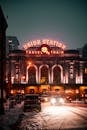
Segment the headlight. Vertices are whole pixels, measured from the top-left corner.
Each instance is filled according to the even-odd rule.
[[[48,99],[46,96],[44,99],[47,103]]]
[[[64,99],[62,98],[60,98],[59,101],[59,103],[63,104],[64,103]]]
[[[56,103],[56,99],[55,98],[51,98],[50,103],[51,101],[52,106],[53,105]]]

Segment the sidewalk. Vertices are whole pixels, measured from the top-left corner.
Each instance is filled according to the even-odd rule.
[[[15,123],[17,122],[15,121],[17,121],[19,116],[22,112],[23,105],[23,101],[21,104],[17,104],[12,108],[9,109],[9,108],[6,109],[5,107],[5,114],[0,116],[0,130],[11,130],[10,127],[12,125]]]

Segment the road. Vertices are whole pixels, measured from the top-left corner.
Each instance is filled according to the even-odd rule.
[[[87,130],[87,107],[81,106],[77,104],[71,105],[65,105],[67,104],[60,106],[52,106],[48,103],[42,103],[42,108],[41,112],[35,112],[37,111],[29,112],[25,112],[24,114],[24,111],[20,117],[20,121],[18,123],[17,128],[14,129],[16,130],[18,127],[18,130],[85,130],[85,129]]]

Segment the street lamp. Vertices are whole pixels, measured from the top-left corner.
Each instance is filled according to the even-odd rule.
[[[32,61],[29,61],[28,64],[30,66],[32,66]]]

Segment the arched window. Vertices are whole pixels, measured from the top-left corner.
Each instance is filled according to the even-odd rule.
[[[60,67],[56,66],[55,68],[54,66],[53,73],[53,82],[54,84],[61,83],[61,71]]]
[[[35,84],[36,82],[36,72],[35,67],[29,67],[28,72],[28,83],[32,83]]]
[[[44,84],[47,84],[48,82],[48,70],[47,66],[43,66],[41,69],[41,77],[40,82]]]

